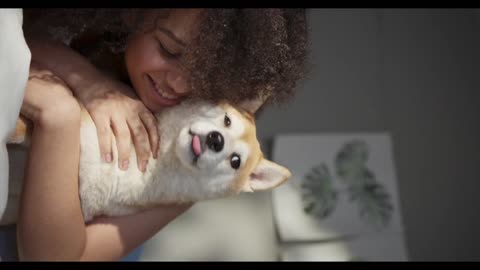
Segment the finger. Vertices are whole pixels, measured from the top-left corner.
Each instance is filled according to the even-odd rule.
[[[96,117],[91,116],[94,122],[96,127],[99,144],[100,152],[104,161],[109,163],[113,161],[112,148],[111,149],[112,136],[112,132],[110,124],[110,120],[109,117],[104,117],[100,116]]]
[[[137,156],[137,165],[140,171],[145,172],[146,168],[150,154],[148,134],[146,129],[140,119],[131,120],[126,123],[128,124],[133,138],[133,142]]]
[[[118,151],[118,162],[119,168],[123,170],[127,170],[129,165],[129,160],[131,149],[131,137],[129,128],[127,123],[124,119],[112,118],[112,125],[116,140],[117,147]]]
[[[159,140],[158,129],[158,124],[157,120],[155,116],[149,112],[145,112],[140,114],[140,117],[147,129],[151,148],[153,156],[156,159],[158,155]]]

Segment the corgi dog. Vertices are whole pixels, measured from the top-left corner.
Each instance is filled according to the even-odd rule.
[[[119,154],[113,146],[113,162],[107,163],[102,161],[95,124],[87,111],[82,107],[80,143],[79,190],[83,215],[85,222],[91,221],[97,215],[115,216],[132,214],[160,204],[197,202],[236,195],[243,192],[253,192],[273,189],[289,179],[292,175],[287,168],[265,158],[256,135],[256,128],[253,113],[258,106],[253,102],[246,102],[237,106],[224,102],[213,103],[204,101],[185,101],[178,105],[166,109],[156,114],[160,139],[160,145],[157,159],[150,158],[145,172],[141,172],[137,166],[131,166],[126,170],[120,170],[117,162]],[[30,130],[28,123],[19,118],[16,129],[10,140],[9,149],[11,164],[11,174],[9,188],[9,201],[6,212],[1,223],[15,223],[26,155]],[[136,164],[136,154],[133,146],[130,156],[131,164]],[[111,145],[116,145],[114,140]]]

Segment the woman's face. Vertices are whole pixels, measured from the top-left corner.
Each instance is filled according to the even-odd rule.
[[[144,33],[143,32],[135,33],[128,42],[125,54],[126,67],[131,81],[137,93],[147,108],[154,112],[156,112],[167,106],[173,106],[177,104],[185,98],[189,91],[186,75],[181,69],[180,57],[184,51],[187,45],[192,39],[196,33],[200,11],[196,9],[179,9],[170,11],[167,16],[161,16],[157,19],[156,28],[152,31]],[[149,11],[145,17],[147,22],[152,23],[159,14],[154,11]]]

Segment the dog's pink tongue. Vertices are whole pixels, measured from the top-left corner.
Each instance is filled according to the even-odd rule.
[[[195,155],[199,156],[201,153],[201,148],[200,139],[198,135],[194,135],[192,141],[192,147],[195,154]]]

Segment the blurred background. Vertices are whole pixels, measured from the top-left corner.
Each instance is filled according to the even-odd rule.
[[[479,174],[480,150],[480,9],[309,9],[308,16],[311,40],[311,71],[308,77],[299,87],[297,96],[288,106],[265,108],[257,122],[258,134],[267,157],[271,155],[273,138],[279,134],[337,132],[387,132],[391,134],[399,198],[402,211],[405,245],[409,260],[480,260],[480,212],[477,207],[480,203],[480,178]],[[280,245],[272,211],[272,192],[254,194],[246,194],[233,198],[199,203],[183,215],[176,219],[138,250],[141,261],[203,260],[278,261]]]

